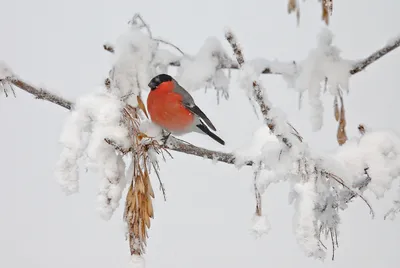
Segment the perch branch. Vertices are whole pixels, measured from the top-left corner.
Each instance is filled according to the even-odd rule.
[[[227,153],[216,151],[214,151],[192,145],[174,137],[171,135],[168,140],[168,142],[165,146],[166,149],[168,149],[200,157],[204,157],[213,160],[230,164],[235,164],[235,156],[231,153]],[[48,91],[43,89],[39,89],[29,84],[21,79],[12,77],[14,78],[8,78],[7,82],[11,83],[21,89],[33,95],[38,99],[46,100],[65,108],[71,110],[73,106],[73,102],[56,95]],[[107,139],[106,142],[113,146],[119,151],[126,153],[128,152],[126,150],[121,148],[112,141]],[[246,165],[253,165],[253,161],[247,161],[243,163]]]

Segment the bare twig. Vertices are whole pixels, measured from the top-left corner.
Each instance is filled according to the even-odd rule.
[[[400,46],[400,34],[385,46],[373,53],[371,55],[364,59],[354,64],[352,69],[350,70],[350,74],[353,75],[363,70],[368,66],[379,59],[387,54]]]
[[[157,42],[162,43],[166,45],[168,45],[174,48],[179,51],[182,55],[186,55],[179,47],[169,42],[162,39],[154,38],[153,40]]]
[[[232,153],[226,153],[217,151],[209,150],[204,148],[198,147],[189,143],[183,141],[171,135],[168,139],[168,141],[165,148],[180,152],[210,159],[229,164],[235,164],[236,158]],[[254,163],[251,161],[246,161],[242,164],[252,166]]]
[[[126,154],[131,151],[131,148],[125,149],[127,148],[122,148],[121,146],[117,144],[113,141],[107,138],[104,138],[105,142],[106,142],[112,146],[117,150],[121,152],[121,153],[125,155]]]
[[[49,101],[65,108],[71,110],[73,105],[73,102],[56,95],[46,90],[37,88],[18,78],[14,77],[10,78],[8,82],[29,93],[33,95],[38,99],[41,99]]]
[[[140,28],[145,27],[147,31],[150,38],[152,38],[152,33],[150,29],[150,26],[147,24],[139,13],[135,13],[133,17],[128,23],[129,24],[134,25],[138,25],[138,21],[142,22],[141,23],[141,25],[139,25]]]

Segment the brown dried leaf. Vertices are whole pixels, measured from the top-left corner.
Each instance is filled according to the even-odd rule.
[[[288,11],[289,15],[290,13],[294,12],[296,13],[297,23],[298,25],[300,21],[300,9],[297,5],[297,4],[296,0],[289,0],[288,3]]]
[[[340,114],[339,111],[337,96],[335,96],[334,101],[334,112],[335,120],[338,121],[339,119]]]
[[[358,129],[361,135],[364,135],[366,131],[365,128],[366,127],[362,124],[359,124]]]
[[[290,14],[291,12],[295,11],[297,7],[296,2],[296,0],[289,0],[288,3],[288,13]]]
[[[333,8],[333,0],[323,0],[321,1],[322,7],[322,20],[324,20],[327,26],[328,24],[329,26],[329,17],[331,16]]]
[[[346,126],[345,111],[343,100],[342,96],[341,98],[340,96],[341,104],[340,117],[338,129],[337,134],[337,140],[339,144],[339,145],[343,145],[347,140],[348,139],[346,133],[345,128]]]
[[[149,216],[149,217],[154,218],[154,215],[153,208],[151,200],[149,201],[151,202],[147,202],[147,212]]]
[[[145,114],[148,119],[149,117],[146,110],[145,106],[140,96],[137,96],[138,106]]]
[[[149,195],[153,198],[155,198],[155,195],[151,184],[149,184],[148,187],[148,191]]]
[[[144,216],[144,221],[148,229],[149,227],[150,229],[150,218],[148,216]]]
[[[136,179],[135,186],[135,187],[139,193],[144,194],[145,192],[145,187],[142,179],[138,179],[137,181]]]

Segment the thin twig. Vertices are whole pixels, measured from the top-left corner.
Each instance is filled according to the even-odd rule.
[[[9,83],[11,83],[21,89],[33,95],[38,99],[43,99],[63,107],[69,110],[71,110],[73,106],[73,102],[56,95],[48,91],[43,89],[39,89],[16,77],[11,77],[13,78],[9,79]]]
[[[361,198],[366,204],[369,207],[372,218],[374,218],[375,214],[374,209],[373,211],[372,207],[362,194],[359,193],[353,190],[348,186],[345,184],[343,180],[336,175],[325,171],[321,171],[322,175],[326,176],[326,177],[334,179],[336,181],[344,187],[353,193],[357,196]]]
[[[353,67],[350,71],[350,74],[353,75],[363,70],[368,66],[382,57],[400,46],[400,35],[394,39],[385,46],[373,53],[369,56],[353,65]]]
[[[177,46],[169,42],[162,39],[154,38],[153,40],[157,42],[162,43],[166,45],[168,45],[176,49],[177,50],[184,56],[187,54],[185,53]]]

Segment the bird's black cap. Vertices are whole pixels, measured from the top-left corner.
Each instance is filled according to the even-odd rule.
[[[151,80],[148,85],[152,91],[153,90],[156,89],[161,83],[165,82],[172,81],[172,77],[170,75],[166,74],[160,74],[151,79]]]

